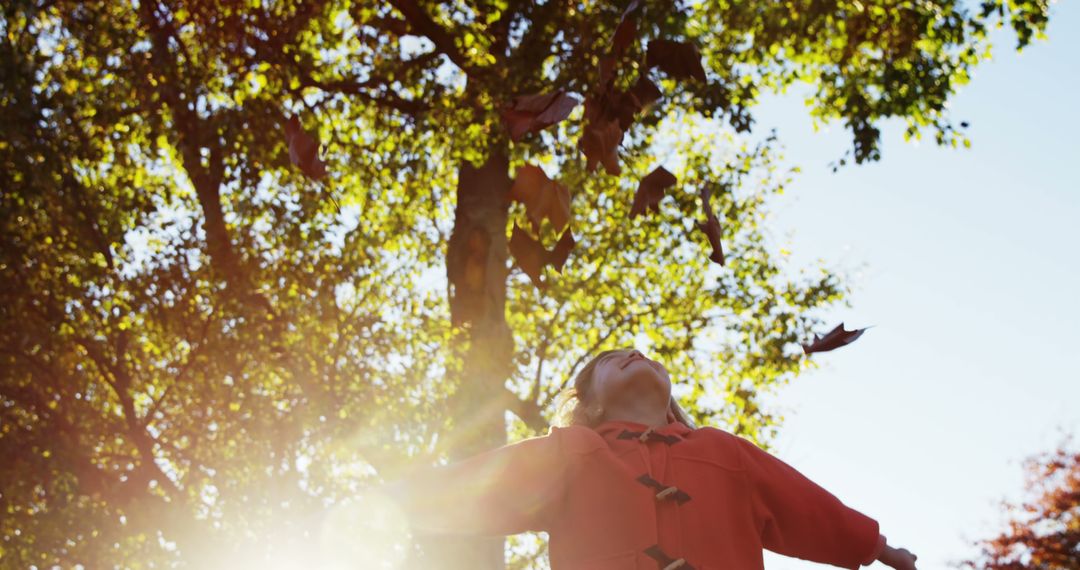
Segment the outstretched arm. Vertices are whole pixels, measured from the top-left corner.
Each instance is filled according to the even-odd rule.
[[[785,555],[855,570],[879,560],[888,565],[905,570],[914,569],[914,556],[905,550],[888,547],[885,535],[880,534],[878,522],[862,513],[845,505],[836,497],[781,460],[761,449],[745,438],[738,437],[752,499],[753,509],[763,545],[768,550]]]
[[[450,464],[423,468],[382,486],[381,490],[389,495],[401,509],[413,530],[427,533],[499,536],[549,528],[549,517],[563,494],[565,459],[560,429],[548,435],[527,439],[478,454]]]

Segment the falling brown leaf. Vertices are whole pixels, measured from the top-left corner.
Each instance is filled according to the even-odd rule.
[[[515,143],[528,133],[538,131],[565,119],[580,102],[577,98],[560,89],[549,93],[517,96],[507,105],[503,109],[501,115],[503,121],[510,133],[511,138]]]
[[[645,213],[650,209],[655,212],[659,212],[659,203],[663,197],[666,189],[677,182],[676,177],[662,166],[658,166],[640,181],[630,211],[630,218],[635,218],[639,215]]]
[[[557,242],[548,259],[549,263],[554,267],[556,271],[560,273],[568,258],[570,252],[573,248],[576,242],[568,226]]]
[[[625,132],[633,122],[635,115],[661,97],[661,93],[653,82],[643,75],[639,75],[638,80],[629,91],[619,91],[612,83],[602,90],[586,97],[583,117],[586,122],[577,145],[587,157],[587,172],[593,172],[597,163],[602,163],[609,174],[616,175],[621,173],[617,151]]]
[[[618,156],[617,149],[622,140],[624,132],[617,118],[604,116],[601,112],[600,103],[591,98],[586,98],[585,105],[585,111],[587,123],[578,141],[578,147],[585,155],[587,159],[586,170],[590,173],[594,171],[597,163],[602,163],[608,174],[617,175],[621,173],[621,168],[618,162]]]
[[[721,239],[722,235],[722,229],[718,219],[712,209],[710,202],[711,187],[707,185],[703,185],[700,192],[703,208],[707,220],[703,223],[697,222],[697,228],[705,234],[712,248],[712,252],[709,257],[710,260],[723,266],[725,262]]]
[[[540,243],[514,223],[510,240],[508,244],[508,248],[516,263],[529,277],[538,288],[545,288],[540,276],[546,257],[546,251]]]
[[[603,89],[606,89],[613,84],[614,74],[614,67],[617,61],[615,57],[611,55],[602,55],[600,58],[599,65],[600,73],[599,82]]]
[[[605,93],[601,99],[602,113],[605,117],[617,119],[620,128],[625,131],[631,126],[637,113],[643,107],[633,90],[629,91],[623,91],[613,90],[608,93]]]
[[[634,40],[637,32],[636,19],[632,14],[640,5],[640,0],[633,0],[624,10],[617,25],[609,45],[608,53],[600,56],[600,91],[606,90],[612,83],[615,77],[615,66],[626,50]]]
[[[625,131],[632,125],[637,109],[640,107],[636,98],[633,94],[629,92],[616,91],[612,93],[609,113],[613,114],[616,119],[621,130]]]
[[[608,53],[599,56],[600,82],[585,99],[584,126],[577,146],[586,156],[586,170],[591,173],[599,162],[603,164],[608,174],[617,175],[621,173],[617,150],[625,132],[632,124],[636,114],[649,106],[661,97],[661,93],[654,83],[647,77],[645,69],[640,70],[637,81],[629,91],[621,91],[615,87],[615,67],[626,50],[634,41],[637,29],[634,13],[641,6],[641,0],[632,0],[624,10],[610,42]]]
[[[540,167],[526,163],[518,168],[509,194],[510,198],[524,204],[527,214],[533,225],[533,229],[538,232],[543,219],[547,218],[556,230],[560,231],[567,225],[570,215],[570,194],[565,186],[550,179]]]
[[[554,266],[557,271],[561,271],[575,242],[569,227],[565,230],[553,250],[546,250],[543,245],[514,223],[508,248],[515,262],[538,288],[544,291],[547,287],[547,283],[542,280],[542,271],[544,266],[550,264]]]
[[[654,102],[661,98],[662,94],[657,86],[643,72],[638,78],[630,92],[636,98],[638,107],[635,112],[648,108]]]
[[[646,56],[646,64],[648,68],[657,67],[673,78],[692,78],[705,82],[706,78],[701,62],[701,56],[696,46],[692,43],[661,39],[654,39],[649,41]]]
[[[605,90],[588,98],[586,102],[585,118],[594,121],[601,120],[618,119],[620,128],[624,130],[628,129],[637,113],[660,98],[661,94],[659,90],[651,80],[642,75],[629,91],[621,91],[612,86]]]
[[[318,155],[319,145],[316,139],[303,129],[297,116],[290,116],[285,123],[286,140],[289,148],[290,161],[299,168],[304,174],[313,179],[319,180],[327,174],[326,165]]]
[[[699,229],[705,233],[712,248],[709,259],[723,266],[725,262],[720,236],[723,231],[716,216],[711,216],[703,223],[698,223]]]
[[[868,327],[861,329],[857,329],[850,331],[843,330],[843,321],[824,336],[814,335],[814,340],[810,345],[802,344],[805,354],[828,351],[832,350],[851,343],[862,335]]]
[[[632,42],[636,33],[636,18],[631,14],[640,6],[640,0],[633,0],[623,12],[619,22],[613,35],[609,51],[617,57],[622,55],[625,50]]]

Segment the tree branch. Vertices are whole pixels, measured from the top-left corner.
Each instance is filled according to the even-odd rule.
[[[345,80],[322,81],[309,76],[300,76],[300,88],[290,90],[296,93],[306,87],[313,87],[331,93],[338,93],[356,96],[372,103],[399,111],[408,115],[414,116],[428,110],[429,106],[422,102],[403,99],[399,95],[388,89],[386,97],[377,97],[365,91],[371,82],[371,80],[356,83]]]
[[[541,408],[535,402],[523,400],[504,386],[502,396],[508,401],[507,409],[513,413],[518,417],[528,426],[535,431],[540,432],[546,431],[550,426],[549,422],[544,418],[541,412]]]
[[[538,360],[536,372],[532,386],[527,400],[535,403],[539,395],[542,377],[542,370],[551,341],[551,334],[558,319],[563,309],[566,305],[565,300],[558,308],[555,314],[548,322],[544,332],[544,337],[538,349]]]
[[[472,67],[466,58],[458,49],[453,37],[430,17],[414,0],[391,0],[391,4],[403,15],[412,28],[416,30],[434,43],[437,51],[444,54],[467,75],[474,76],[479,76],[482,70]]]
[[[213,266],[220,272],[226,283],[238,293],[245,294],[248,290],[246,275],[236,254],[223,215],[220,188],[224,168],[223,151],[215,129],[207,129],[207,123],[189,105],[197,99],[189,94],[181,99],[180,78],[176,61],[169,46],[169,39],[174,38],[183,47],[175,31],[169,32],[170,23],[160,21],[154,6],[160,6],[155,2],[142,2],[139,12],[143,25],[148,29],[154,70],[162,76],[157,83],[157,90],[171,113],[184,168],[190,177],[202,210],[208,252]],[[209,164],[204,168],[201,153],[204,145],[210,148]]]

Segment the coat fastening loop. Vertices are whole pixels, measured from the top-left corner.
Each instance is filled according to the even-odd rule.
[[[671,486],[666,488],[655,496],[659,499],[662,499],[680,490],[675,486]]]
[[[692,498],[684,491],[674,486],[667,486],[660,483],[647,474],[643,474],[636,479],[644,485],[654,488],[660,491],[656,494],[656,498],[660,500],[667,498],[675,499],[681,505]]]
[[[695,568],[683,558],[673,559],[661,550],[658,544],[646,548],[645,553],[656,560],[660,570],[695,570]]]
[[[636,438],[643,442],[647,439],[652,440],[659,440],[669,445],[672,445],[680,442],[681,438],[675,434],[669,435],[656,432],[651,427],[642,432],[636,432],[625,429],[617,436],[617,439],[632,439]]]

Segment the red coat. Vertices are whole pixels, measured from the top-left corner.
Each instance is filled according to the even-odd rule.
[[[551,427],[548,435],[523,440],[458,461],[412,474],[391,487],[414,531],[499,536],[532,530],[548,532],[551,570],[751,570],[763,568],[762,548],[785,555],[855,570],[876,560],[886,543],[877,521],[849,507],[784,462],[764,451],[748,440],[713,427],[690,428],[678,421],[650,431],[645,424],[616,420],[591,428],[585,426]]]

